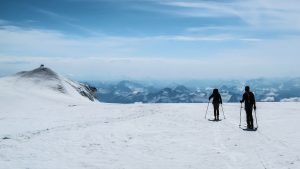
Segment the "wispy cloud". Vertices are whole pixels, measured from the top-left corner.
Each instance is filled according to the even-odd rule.
[[[299,68],[298,64],[300,60],[297,55],[299,45],[299,40],[294,40],[292,46],[285,45],[286,41],[276,42],[265,45],[260,45],[245,49],[232,50],[212,57],[198,58],[168,58],[154,57],[150,58],[136,57],[34,57],[26,56],[22,57],[6,56],[0,56],[0,73],[3,69],[10,68],[12,73],[26,69],[31,69],[38,66],[42,63],[65,75],[73,74],[77,76],[71,78],[103,80],[122,79],[126,78],[135,79],[153,79],[164,80],[216,78],[238,78],[242,77],[246,74],[248,78],[253,78],[265,76],[271,77],[292,76],[299,76]],[[289,52],[280,50],[280,46],[286,48]],[[280,55],[285,55],[285,57],[277,57]],[[18,63],[12,67],[12,63]]]
[[[0,19],[0,26],[3,25],[9,25],[11,23],[9,21]]]
[[[204,1],[196,2],[178,1],[167,1],[163,2],[160,2],[162,5],[171,6],[182,8],[176,12],[176,14],[185,16],[196,17],[220,17],[236,15],[236,11],[227,3],[220,3],[213,1]]]
[[[76,23],[79,22],[77,21],[79,20],[73,17],[70,17],[64,14],[59,13],[48,10],[43,9],[39,8],[34,8],[37,12],[55,20],[58,22],[63,24],[72,28],[74,28],[81,31],[86,33],[90,35],[98,35],[102,34],[100,29],[99,31],[99,29],[96,31],[86,27]]]
[[[300,14],[300,2],[296,0],[281,1],[267,0],[263,1],[257,0],[253,0],[251,1],[232,1],[228,2],[220,1],[170,1],[159,2],[163,5],[176,7],[180,10],[174,10],[173,12],[178,15],[190,17],[224,17],[228,16],[235,17],[239,18],[250,26],[255,27],[271,27],[290,29],[300,29],[300,24],[298,21],[298,17]]]
[[[72,38],[60,32],[47,30],[22,28],[14,26],[7,25],[5,26],[0,26],[0,45],[1,53],[9,54],[14,53],[26,54],[29,53],[36,56],[79,56],[97,56],[101,55],[110,56],[126,56],[139,55],[142,57],[148,54],[141,52],[141,50],[148,46],[155,46],[159,49],[159,45],[167,44],[170,42],[178,43],[191,42],[195,43],[209,41],[216,41],[220,42],[225,41],[259,41],[259,39],[249,37],[235,36],[225,34],[197,36],[191,35],[164,35],[136,37],[109,36],[105,35]],[[167,51],[171,49],[163,49]]]
[[[216,34],[214,35],[208,35],[204,36],[196,35],[183,35],[165,36],[161,36],[149,37],[148,39],[158,40],[173,41],[187,41],[185,42],[192,41],[196,42],[203,41],[241,41],[260,41],[263,39],[255,38],[251,38],[235,36],[230,34]]]
[[[125,42],[126,39],[121,39],[110,37],[89,37],[73,38],[66,35],[60,32],[56,31],[45,30],[37,29],[23,29],[19,27],[11,26],[0,26],[0,43],[1,45],[0,50],[2,54],[5,53],[17,53],[21,55],[25,55],[29,53],[34,56],[43,56],[47,57],[56,56],[91,56],[105,54],[109,53],[110,50],[115,51],[111,53],[125,52],[132,41],[128,40]]]
[[[71,22],[72,21],[76,21],[76,19],[75,18],[66,16],[62,14],[59,14],[59,13],[48,10],[43,9],[39,8],[35,8],[36,11],[42,14],[52,18],[55,19],[63,21]]]

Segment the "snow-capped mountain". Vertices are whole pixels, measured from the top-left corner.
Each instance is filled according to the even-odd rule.
[[[36,95],[44,97],[46,94],[50,97],[64,97],[67,99],[74,99],[95,101],[94,94],[96,91],[96,89],[87,85],[68,79],[58,74],[52,70],[41,65],[40,67],[33,70],[27,71],[23,71],[11,76],[0,78],[0,83],[2,88],[6,88],[6,91],[14,91],[17,93],[27,93],[28,98],[32,97],[32,95]]]

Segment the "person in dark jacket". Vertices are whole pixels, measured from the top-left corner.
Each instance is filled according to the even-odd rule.
[[[245,87],[245,92],[244,92],[242,100],[240,100],[240,104],[241,103],[245,102],[245,106],[244,107],[246,112],[247,126],[249,129],[253,129],[253,118],[252,113],[253,107],[255,111],[256,109],[256,103],[254,94],[250,91],[250,87],[248,86]]]
[[[214,111],[214,120],[219,120],[219,104],[222,104],[222,99],[220,93],[219,94],[218,89],[214,89],[213,92],[209,98],[209,102],[211,98],[213,98],[212,105],[213,103]]]

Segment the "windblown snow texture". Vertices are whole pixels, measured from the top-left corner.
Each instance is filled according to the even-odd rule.
[[[93,92],[89,86],[76,82],[75,82],[64,77],[59,75],[52,70],[48,68],[44,67],[40,67],[31,71],[23,71],[18,73],[11,77],[8,77],[13,81],[14,81],[13,85],[20,89],[26,90],[31,89],[35,91],[39,90],[41,92],[47,92],[52,91],[57,92],[68,95],[74,97],[78,97],[78,93],[92,101],[94,101],[94,99]]]

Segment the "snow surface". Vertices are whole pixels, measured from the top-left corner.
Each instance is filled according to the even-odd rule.
[[[38,87],[28,88],[27,82],[16,82],[15,77],[0,78],[0,169],[7,169],[216,169],[289,169],[300,169],[300,135],[299,131],[300,103],[257,103],[257,114],[259,126],[258,131],[243,131],[238,126],[239,122],[240,104],[223,104],[226,118],[219,122],[213,122],[203,118],[208,104],[105,104],[97,102],[92,102],[75,92],[63,93]],[[212,118],[212,108],[210,104],[207,118]],[[245,122],[245,114],[242,110],[243,127]]]

